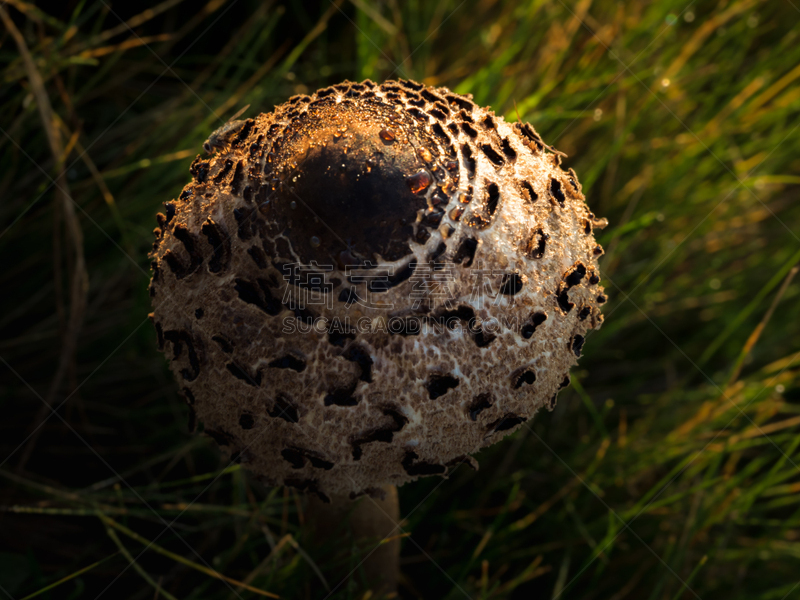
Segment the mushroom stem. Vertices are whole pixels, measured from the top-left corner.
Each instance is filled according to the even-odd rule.
[[[333,554],[327,562],[336,566],[326,573],[332,590],[355,584],[357,589],[370,589],[379,597],[396,593],[399,573],[400,538],[383,541],[399,534],[398,524],[400,520],[397,488],[393,484],[381,487],[385,494],[385,498],[362,497],[354,501],[343,495],[333,495],[329,503],[324,503],[315,497],[309,497],[306,514],[317,545],[332,548]]]

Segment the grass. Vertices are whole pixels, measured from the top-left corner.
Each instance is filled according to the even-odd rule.
[[[2,309],[0,313],[0,598],[259,598],[324,598],[328,594],[316,573],[326,554],[310,556],[298,499],[291,490],[264,488],[238,467],[223,463],[212,442],[186,434],[185,412],[148,322],[148,254],[155,213],[179,192],[206,135],[246,103],[266,112],[289,96],[343,80],[403,76],[468,93],[509,120],[529,120],[578,173],[592,210],[612,223],[602,234],[606,324],[588,338],[584,355],[556,409],[477,456],[482,470],[402,487],[404,598],[776,599],[800,597],[800,305],[795,267],[800,259],[800,84],[800,14],[796,2],[739,0],[617,3],[607,0],[323,2],[311,10],[301,3],[167,0],[142,13],[127,5],[77,0],[50,10],[15,0],[2,7],[13,22],[1,35],[0,238]],[[43,82],[38,90],[11,29],[17,29]],[[52,116],[42,120],[42,102],[51,104]],[[339,587],[330,598],[356,597]]]

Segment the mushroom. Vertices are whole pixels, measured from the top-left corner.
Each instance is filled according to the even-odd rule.
[[[190,169],[193,179],[160,215],[152,255],[152,317],[159,340],[190,408],[191,422],[203,421],[206,434],[267,484],[291,486],[327,502],[383,495],[386,488],[433,475],[445,477],[463,462],[478,469],[472,454],[512,433],[542,408],[552,410],[580,354],[587,331],[602,325],[600,306],[605,300],[597,263],[603,252],[592,233],[607,224],[589,211],[574,171],[560,168],[563,154],[547,146],[528,123],[508,123],[467,96],[405,80],[377,84],[348,82],[291,98],[271,112],[238,122],[208,144],[211,155],[194,159]]]

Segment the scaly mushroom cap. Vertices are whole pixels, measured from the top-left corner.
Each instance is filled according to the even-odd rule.
[[[407,81],[392,81],[379,85],[367,82],[338,84],[307,96],[296,96],[270,113],[229,125],[213,137],[219,153],[191,164],[192,180],[160,216],[153,253],[151,293],[159,346],[169,358],[193,416],[204,424],[204,432],[265,481],[303,489],[320,495],[373,493],[382,484],[401,484],[423,475],[444,474],[462,462],[478,467],[471,454],[512,432],[542,407],[551,409],[581,351],[586,331],[602,324],[599,306],[605,301],[596,263],[602,252],[592,232],[606,223],[588,211],[575,173],[560,169],[560,154],[545,145],[529,124],[509,123],[461,95]]]

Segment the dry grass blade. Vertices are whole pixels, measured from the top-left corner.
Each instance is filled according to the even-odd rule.
[[[149,584],[156,590],[156,595],[161,594],[169,600],[178,600],[174,596],[162,588],[160,584],[154,580],[152,578],[137,562],[120,540],[112,528],[108,527],[107,526],[106,531],[107,534],[118,548],[120,553],[122,553],[137,573]]]
[[[66,158],[61,137],[44,83],[21,33],[9,16],[4,7],[0,6],[0,16],[16,44],[24,63],[30,85],[38,106],[40,117],[47,136],[57,173],[56,180],[56,196],[59,200],[58,204],[62,212],[74,255],[71,258],[72,270],[70,285],[70,310],[55,374],[45,398],[45,403],[40,407],[32,428],[37,428],[40,422],[45,419],[69,369],[70,365],[74,360],[78,337],[82,323],[86,306],[88,291],[88,273],[86,268],[83,245],[83,235],[70,194],[66,174],[62,168]],[[18,469],[23,468],[38,438],[40,429],[37,429],[26,445],[19,462]]]
[[[117,553],[113,553],[108,555],[102,559],[76,571],[62,578],[57,581],[42,588],[37,591],[22,598],[19,600],[30,600],[63,584],[90,571],[96,567],[117,555]]]
[[[149,8],[120,24],[104,31],[98,35],[96,41],[105,41],[115,36],[140,26],[183,1],[184,0],[167,0],[151,8]]]
[[[750,335],[741,352],[735,364],[725,388],[730,387],[738,378],[743,364],[745,360],[750,353],[760,337],[764,329],[772,317],[778,304],[779,304],[792,280],[800,269],[800,266],[795,266],[790,271],[784,280],[773,301],[769,308],[760,322]]]
[[[157,42],[169,41],[173,37],[169,34],[159,34],[161,35],[148,36],[127,40],[118,44],[82,51],[79,56],[84,59],[98,58],[112,53],[121,52],[144,45],[148,45]]]
[[[287,545],[292,538],[291,534],[285,534],[275,545],[267,555],[247,576],[242,583],[249,584],[259,575],[265,570],[270,562],[276,561],[284,547]],[[236,596],[235,592],[228,595],[228,600],[235,600]]]
[[[306,49],[308,45],[326,30],[328,22],[335,13],[340,10],[344,0],[333,0],[330,7],[323,14],[315,25],[294,49],[287,58],[279,70],[283,74],[292,67]]]
[[[233,585],[265,597],[274,598],[280,598],[280,596],[251,586],[245,583],[226,576],[210,568],[200,565],[166,549],[139,535],[100,512],[96,514],[104,524],[109,527],[117,530],[129,537],[143,544],[149,549],[168,557],[177,562],[203,573],[208,576],[221,580]]]

